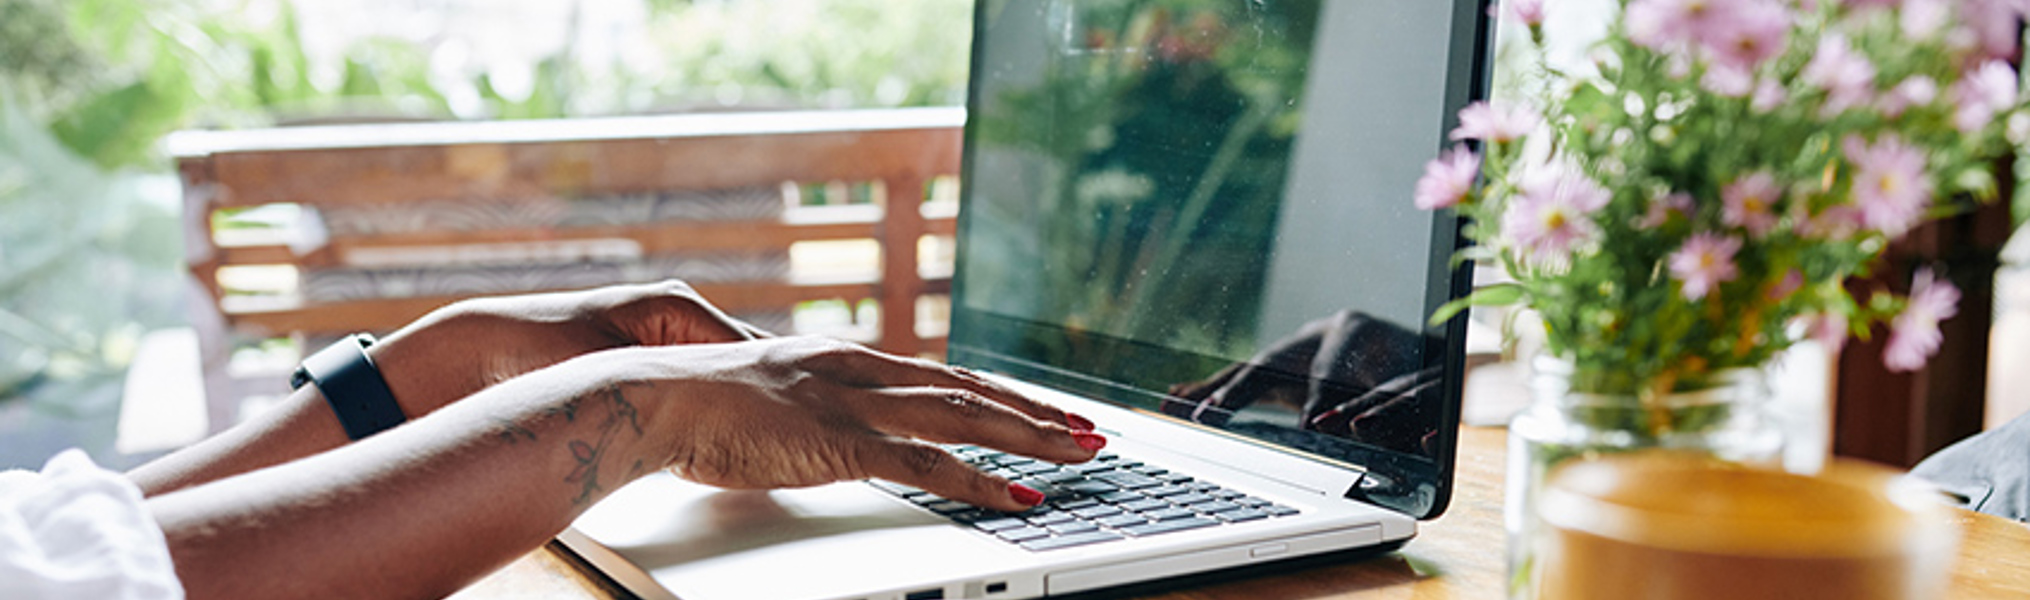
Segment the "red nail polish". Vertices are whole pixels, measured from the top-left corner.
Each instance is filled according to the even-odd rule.
[[[1082,448],[1088,450],[1096,451],[1105,447],[1107,443],[1106,437],[1098,434],[1086,432],[1075,432],[1072,435],[1076,443]]]
[[[1071,413],[1066,413],[1066,417],[1069,427],[1077,431],[1087,432],[1095,430],[1095,424],[1088,419],[1077,414]]]
[[[1018,483],[1010,483],[1008,486],[1009,493],[1012,498],[1019,503],[1026,506],[1035,506],[1041,504],[1045,498],[1041,492]]]

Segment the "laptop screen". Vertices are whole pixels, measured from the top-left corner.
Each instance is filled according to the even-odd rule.
[[[1425,161],[1438,154],[1457,108],[1484,94],[1485,10],[1476,0],[1253,0],[985,1],[976,19],[950,361],[997,371],[1360,470],[1347,495],[1427,518],[1442,511],[1449,485],[1460,382],[1462,323],[1426,324],[1435,308],[1464,290],[1468,278],[1449,263],[1459,239],[1454,215],[1414,209],[1410,196]]]

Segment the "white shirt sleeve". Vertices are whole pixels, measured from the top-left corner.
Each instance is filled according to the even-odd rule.
[[[24,471],[0,472],[0,598],[19,599],[93,598],[115,600],[182,599],[184,594],[171,563],[165,537],[145,505],[139,487],[120,474],[97,467],[83,452],[72,449],[51,458],[40,473]]]

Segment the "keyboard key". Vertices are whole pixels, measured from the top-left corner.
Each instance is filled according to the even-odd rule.
[[[1205,492],[1212,496],[1224,500],[1231,500],[1246,497],[1243,493],[1234,490],[1226,489]]]
[[[1090,522],[1082,521],[1068,521],[1051,525],[1045,528],[1054,533],[1060,535],[1067,535],[1096,530],[1100,527]]]
[[[1160,521],[1193,518],[1197,518],[1197,513],[1188,509],[1178,508],[1168,508],[1157,510],[1139,513],[1152,520]]]
[[[1051,534],[1045,529],[1033,527],[1021,527],[1001,530],[994,533],[996,537],[1012,542],[1020,542],[1042,538],[1045,538]]]
[[[1026,518],[1026,521],[1032,525],[1041,526],[1047,526],[1052,524],[1075,520],[1076,518],[1068,512],[1053,511]]]
[[[1267,518],[1269,515],[1265,512],[1249,508],[1241,508],[1237,509],[1215,513],[1214,516],[1229,522],[1241,522]]]
[[[1169,473],[1168,469],[1145,464],[1133,469],[1136,472],[1153,477],[1158,477]]]
[[[1035,476],[1038,479],[1051,483],[1061,485],[1077,482],[1085,477],[1082,474],[1063,469],[1039,474]]]
[[[1120,528],[1134,525],[1138,525],[1150,522],[1148,519],[1136,514],[1125,513],[1097,519],[1094,522],[1101,525],[1113,528]]]
[[[1101,530],[1057,537],[1034,539],[1021,543],[1023,548],[1033,551],[1044,551],[1123,539],[1120,534]]]
[[[1143,512],[1164,509],[1171,507],[1171,503],[1158,499],[1148,499],[1144,499],[1122,503],[1117,505],[1124,510],[1136,512]]]
[[[1026,475],[1057,471],[1058,467],[1053,464],[1041,462],[1032,462],[1010,466],[1014,471],[1021,474]]]
[[[944,501],[945,499],[929,492],[922,491],[918,491],[903,495],[904,498],[919,505],[926,505]]]
[[[1137,537],[1198,528],[1221,524],[1218,520],[1194,516],[1187,519],[1166,520],[1148,524],[1125,527],[1120,530],[1126,533]]]
[[[1212,497],[1201,493],[1193,492],[1164,498],[1173,503],[1181,505],[1190,505],[1213,501]]]
[[[1208,502],[1193,504],[1187,507],[1202,513],[1216,513],[1243,508],[1237,504],[1230,502],[1219,500],[1214,500]]]
[[[1093,497],[1099,500],[1111,503],[1122,503],[1145,499],[1147,497],[1135,491],[1123,490],[1118,490],[1099,494]]]
[[[1299,514],[1298,510],[1284,506],[1271,504],[1260,509],[1272,516],[1279,517]]]
[[[1115,467],[1111,463],[1096,461],[1092,461],[1065,467],[1066,470],[1088,475],[1095,473],[1112,471]]]
[[[1159,486],[1163,483],[1148,476],[1130,472],[1116,471],[1095,474],[1091,476],[1094,480],[1106,482],[1122,488],[1135,489]]]
[[[1223,488],[1210,482],[1198,481],[1189,484],[1186,486],[1196,491],[1209,492],[1219,490]]]
[[[1002,518],[1006,518],[1006,515],[998,511],[983,509],[975,509],[946,515],[952,520],[964,524],[970,524],[982,521]]]
[[[1235,503],[1247,508],[1258,508],[1271,504],[1269,501],[1253,497],[1244,497],[1234,500]]]
[[[1073,510],[1072,514],[1077,517],[1083,519],[1091,519],[1119,514],[1123,511],[1112,505],[1099,504],[1097,505]]]
[[[1118,491],[1118,487],[1108,482],[1095,480],[1088,480],[1065,484],[1061,487],[1073,494],[1092,496]]]
[[[924,505],[924,507],[942,515],[949,515],[973,509],[973,506],[965,503],[947,500]]]
[[[1074,510],[1097,506],[1101,505],[1098,500],[1089,498],[1080,498],[1070,500],[1060,501],[1053,504],[1056,508],[1063,510]]]
[[[1195,479],[1191,476],[1180,473],[1172,472],[1157,476],[1158,479],[1171,484],[1180,484],[1192,482]]]
[[[975,528],[986,531],[993,532],[1027,526],[1028,524],[1025,520],[1011,517],[1000,518],[977,521],[972,524]]]
[[[1172,485],[1164,485],[1156,487],[1138,490],[1143,494],[1153,497],[1161,497],[1172,496],[1180,494],[1191,493],[1188,489],[1180,486]]]

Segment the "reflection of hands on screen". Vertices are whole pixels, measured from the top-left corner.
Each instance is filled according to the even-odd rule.
[[[1295,333],[1272,344],[1246,362],[1231,364],[1203,380],[1174,384],[1160,410],[1166,414],[1214,426],[1225,426],[1239,412],[1258,403],[1286,405],[1298,413],[1300,428],[1405,452],[1425,453],[1438,419],[1439,368],[1419,369],[1424,339],[1418,334],[1350,309],[1307,323]]]

